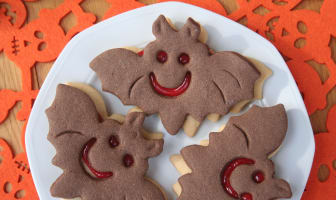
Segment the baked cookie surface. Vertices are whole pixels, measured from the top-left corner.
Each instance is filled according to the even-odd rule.
[[[230,118],[223,131],[216,133],[210,133],[209,144],[187,146],[181,150],[181,155],[176,155],[170,159],[182,175],[178,180],[179,184],[174,187],[179,196],[178,200],[220,200],[224,199],[231,200],[237,199],[248,200],[269,200],[281,198],[289,198],[292,194],[289,184],[285,181],[274,177],[275,171],[273,162],[269,159],[279,148],[286,134],[287,128],[287,117],[283,105],[276,105],[278,106],[263,108],[254,106],[246,113],[240,116]]]
[[[53,160],[53,164],[63,169],[63,173],[54,183],[51,188],[51,193],[53,196],[68,199],[79,197],[83,200],[103,200],[110,199],[116,200],[133,199],[137,200],[150,199],[166,199],[160,188],[145,176],[148,168],[148,158],[156,156],[162,152],[163,144],[163,139],[149,140],[144,137],[142,131],[142,126],[145,115],[139,112],[128,113],[122,123],[114,119],[104,119],[98,111],[96,106],[91,97],[79,89],[62,84],[57,87],[56,97],[51,107],[46,110],[50,128],[48,136],[48,140],[53,144],[56,149],[56,154]]]
[[[183,125],[188,115],[200,122],[208,115],[214,113],[224,115],[228,113],[233,106],[240,102],[253,99],[255,82],[260,76],[260,72],[245,58],[237,53],[227,51],[211,53],[209,47],[199,40],[201,29],[199,24],[190,18],[182,28],[178,31],[171,27],[165,17],[161,15],[153,24],[153,30],[156,40],[148,44],[141,55],[123,48],[107,50],[98,56],[90,63],[90,67],[96,72],[102,83],[103,90],[114,94],[119,97],[124,104],[138,106],[147,114],[159,113],[164,126],[170,134],[176,134]]]

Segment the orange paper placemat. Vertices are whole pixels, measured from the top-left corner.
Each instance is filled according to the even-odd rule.
[[[332,57],[332,51],[328,44],[336,33],[336,21],[334,11],[336,7],[334,0],[325,0],[319,12],[308,10],[299,10],[293,9],[304,1],[300,0],[236,0],[240,8],[229,15],[218,0],[179,0],[183,2],[193,4],[213,11],[237,21],[244,23],[250,28],[270,40],[277,47],[284,57],[302,93],[309,114],[313,114],[315,111],[326,107],[326,96],[331,89],[335,87],[336,79],[336,65]],[[15,91],[0,87],[0,124],[6,119],[9,112],[17,102],[22,101],[22,107],[17,114],[17,120],[27,120],[33,103],[39,90],[33,90],[32,83],[32,69],[37,62],[47,62],[55,60],[58,55],[68,41],[78,32],[92,25],[96,19],[94,15],[83,10],[80,4],[85,0],[66,0],[54,9],[42,9],[39,13],[39,17],[29,23],[25,24],[28,13],[22,0],[0,0],[0,5],[7,3],[7,7],[0,6],[0,50],[21,70],[22,90]],[[336,199],[336,190],[332,188],[336,183],[335,175],[336,171],[336,157],[334,147],[336,143],[336,106],[330,110],[328,117],[328,133],[316,134],[316,154],[312,171],[303,199]],[[3,159],[0,166],[0,199],[27,199],[31,200],[38,199],[32,183],[30,173],[23,173],[17,163],[21,163],[25,170],[29,170],[25,154],[13,156],[10,148],[4,140],[0,140],[0,146],[4,148],[0,153]],[[137,0],[105,0],[111,5],[104,15],[105,18],[145,5]],[[77,24],[65,33],[60,25],[60,20],[71,13],[75,15]],[[310,62],[324,64],[330,74],[326,80],[322,80],[316,70],[310,66]],[[11,20],[8,11],[15,13],[15,21]],[[24,129],[22,135],[22,142],[24,145]],[[23,181],[19,181],[21,176],[25,176]],[[159,0],[156,2],[162,2],[168,0]],[[7,189],[11,186],[11,190]]]

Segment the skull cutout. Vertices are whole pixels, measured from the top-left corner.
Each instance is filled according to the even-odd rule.
[[[56,197],[69,198],[81,197],[82,200],[101,199],[164,199],[162,192],[155,184],[145,178],[145,175],[148,168],[148,158],[158,155],[162,151],[163,145],[163,140],[148,140],[144,138],[141,131],[144,118],[144,113],[131,113],[127,115],[123,125],[113,119],[105,120],[101,120],[94,104],[88,95],[78,89],[64,85],[58,85],[56,97],[52,105],[46,112],[49,120],[50,128],[48,139],[55,147],[57,152],[53,160],[53,164],[63,169],[64,173],[55,181],[51,188],[51,194]]]
[[[18,31],[12,34],[5,45],[5,52],[8,57],[15,61],[19,63],[29,63],[33,66],[33,61],[37,61],[44,62],[50,61],[55,55],[54,51],[48,51],[49,46],[58,46],[59,44],[56,45],[55,43],[59,42],[55,37],[61,38],[64,37],[64,33],[60,27],[50,30],[46,26],[48,25],[42,25],[35,21],[31,22],[29,27],[24,27]],[[26,52],[33,52],[27,59]]]
[[[25,21],[26,17],[26,10],[24,4],[20,1],[13,1],[4,0],[0,1],[0,31],[1,29],[0,36],[1,40],[0,41],[0,51],[3,49],[8,41],[11,41],[11,31],[15,30],[20,28]],[[8,13],[10,13],[15,16],[15,20],[13,20],[13,17]]]
[[[5,89],[0,91],[0,99],[6,96],[4,103],[2,103],[1,108],[3,112],[0,112],[0,121],[2,121],[7,117],[9,109],[12,109],[16,102],[21,101],[22,107],[15,117],[19,120],[25,120],[28,118],[33,102],[37,95],[38,91],[34,89],[33,84],[32,68],[35,67],[35,63],[40,62],[48,62],[53,60],[57,57],[64,46],[75,34],[93,24],[96,18],[93,14],[84,12],[80,5],[83,0],[69,1],[65,1],[57,7],[53,9],[41,9],[39,12],[39,17],[30,21],[24,25],[27,20],[27,12],[25,6],[24,1],[36,1],[34,0],[0,0],[0,52],[4,51],[7,57],[15,63],[16,67],[20,68],[22,76],[21,81],[22,91],[14,91]],[[63,32],[62,21],[69,16],[75,16],[77,23],[72,27],[65,27]],[[15,15],[14,19],[11,18]]]
[[[256,200],[268,200],[280,198],[287,198],[291,197],[291,190],[289,185],[286,181],[274,178],[274,164],[268,157],[279,148],[286,134],[287,128],[287,118],[283,105],[277,105],[277,106],[265,108],[254,106],[246,113],[241,116],[231,118],[221,133],[211,133],[208,146],[193,145],[186,147],[181,150],[181,154],[185,163],[190,169],[191,173],[188,173],[179,178],[182,190],[178,199],[182,200],[189,199],[197,200],[206,199],[227,199]]]
[[[6,141],[0,138],[0,172],[2,176],[0,180],[0,199],[7,199],[16,200],[18,199],[23,200],[27,200],[38,199],[38,195],[37,195],[31,175],[31,173],[25,153],[21,153],[14,156],[13,151]]]
[[[236,104],[244,100],[251,100],[254,96],[254,85],[260,74],[258,70],[243,57],[236,53],[230,52],[219,52],[211,54],[207,45],[198,40],[200,33],[200,25],[190,17],[181,30],[177,31],[171,27],[164,16],[160,16],[153,24],[153,30],[156,40],[148,44],[142,53],[137,54],[127,49],[111,49],[96,57],[90,64],[91,68],[95,71],[102,82],[103,90],[110,92],[118,96],[124,104],[138,106],[145,112],[149,114],[159,113],[164,126],[170,134],[176,134],[183,124],[188,114],[200,122],[209,114],[214,113],[225,115]]]
[[[6,4],[8,4],[12,13],[18,13],[16,16],[15,22],[13,23],[10,16],[7,16],[7,8],[4,7],[0,8],[0,27],[1,31],[0,36],[3,36],[0,42],[0,50],[4,49],[6,55],[18,65],[27,66],[31,67],[36,61],[41,62],[48,62],[56,58],[66,43],[74,34],[78,32],[77,28],[86,27],[95,21],[95,17],[91,14],[81,13],[81,9],[78,3],[69,1],[54,10],[42,9],[39,13],[39,18],[30,22],[28,25],[21,28],[26,19],[26,10],[24,5],[21,0],[15,1],[11,1],[5,0]],[[60,25],[60,21],[70,13],[75,14],[79,23],[67,32],[64,31]],[[70,8],[67,8],[65,4],[71,4]],[[42,22],[48,18],[48,23]],[[61,12],[55,12],[55,10],[59,10]]]

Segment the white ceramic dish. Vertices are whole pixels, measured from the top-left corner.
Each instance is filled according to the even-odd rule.
[[[308,116],[297,86],[286,64],[277,50],[272,44],[254,32],[237,23],[219,15],[204,9],[190,5],[174,2],[167,2],[144,7],[113,17],[89,28],[80,33],[70,41],[59,56],[47,77],[34,104],[27,127],[26,136],[26,149],[35,185],[41,200],[56,199],[51,197],[49,190],[51,185],[61,173],[62,170],[52,165],[51,161],[55,153],[55,149],[46,139],[48,132],[48,121],[44,112],[51,104],[54,98],[56,86],[60,83],[71,82],[82,82],[90,84],[101,91],[101,86],[97,77],[89,67],[89,62],[96,56],[107,49],[126,46],[135,46],[142,47],[154,38],[151,32],[152,23],[161,14],[167,15],[179,27],[185,22],[188,17],[192,17],[203,25],[208,32],[209,36],[208,44],[216,50],[227,50],[236,51],[246,56],[255,58],[267,65],[273,72],[273,76],[267,80],[264,89],[264,99],[254,103],[263,106],[270,106],[280,103],[284,104],[288,115],[289,123],[288,132],[281,149],[272,159],[276,164],[276,175],[286,180],[290,183],[293,193],[292,199],[299,200],[303,192],[311,167],[315,148],[313,134]],[[165,132],[165,144],[163,153],[158,157],[150,160],[150,167],[148,175],[156,180],[164,187],[170,199],[177,199],[172,190],[172,185],[176,182],[179,175],[175,169],[169,161],[169,156],[178,152],[183,147],[190,144],[198,144],[200,140],[207,138],[209,132],[218,130],[219,126],[227,121],[228,115],[216,123],[204,121],[198,133],[193,139],[180,132],[177,136],[171,136],[166,132],[157,116],[151,116],[146,119],[145,124],[150,130]],[[110,111],[125,114],[130,107],[124,106],[115,96],[102,92]]]

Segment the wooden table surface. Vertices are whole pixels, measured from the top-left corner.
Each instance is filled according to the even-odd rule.
[[[15,119],[15,117],[17,112],[21,106],[21,103],[17,103],[15,107],[10,112],[8,117],[0,126],[0,137],[3,138],[12,146],[15,153],[23,152],[23,148],[20,141],[21,137],[21,130],[24,123]],[[3,52],[0,55],[0,89],[9,89],[17,91],[21,90],[21,80],[20,71],[13,62],[8,59]],[[327,97],[327,105],[325,109],[315,112],[311,117],[311,121],[313,126],[314,132],[322,132],[326,131],[325,122],[327,113],[331,106],[336,103],[336,88],[333,88]],[[64,1],[62,0],[40,0],[36,2],[25,2],[28,13],[28,18],[27,23],[37,18],[39,10],[42,8],[54,8]],[[85,11],[93,12],[97,17],[99,22],[101,20],[104,13],[111,5],[103,0],[85,0],[81,5]],[[38,63],[33,70],[34,78],[33,76],[34,85],[34,89],[40,88],[45,78],[53,63]],[[324,0],[305,0],[295,8],[297,9],[309,9],[318,11]],[[235,0],[218,0],[224,7],[229,14],[238,8],[238,6]],[[322,80],[328,78],[328,72],[325,67],[313,63],[312,65],[318,72]],[[66,29],[73,26],[76,23],[74,17],[66,17],[62,22],[62,26]],[[155,0],[138,0],[139,2],[143,2],[148,4],[155,3]],[[333,40],[330,45],[333,47],[336,53],[336,41]],[[0,5],[0,7],[4,5]]]

